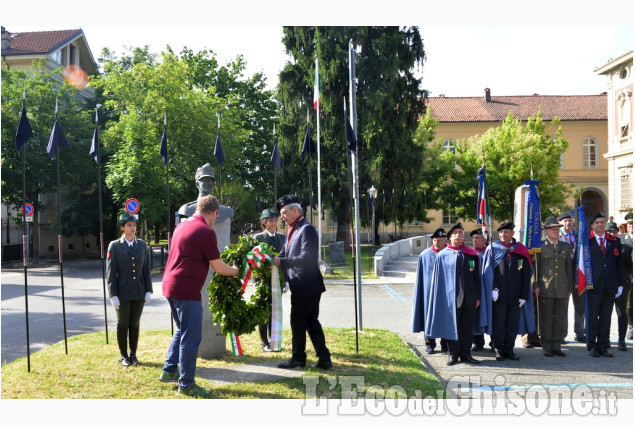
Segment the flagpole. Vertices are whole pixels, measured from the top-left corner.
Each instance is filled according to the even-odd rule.
[[[61,152],[59,148],[56,156],[57,168],[57,198],[58,220],[58,253],[60,269],[61,287],[63,314],[64,335],[65,347],[65,353],[68,354],[67,333],[65,303],[64,281],[63,276],[63,251],[61,229],[61,207],[60,184],[60,158]],[[58,103],[56,98],[55,120],[58,121]]]
[[[27,362],[27,369],[29,373],[31,372],[30,361],[30,337],[28,311],[28,289],[27,276],[28,254],[28,225],[26,221],[26,193],[25,170],[25,142],[22,146],[22,207],[23,233],[22,237],[23,251],[24,281],[25,301],[26,336]],[[23,112],[26,113],[26,92],[24,87],[23,92]]]
[[[167,250],[169,254],[169,249],[171,242],[171,226],[170,201],[169,178],[169,159],[167,160],[165,165],[166,169],[166,188],[167,210]],[[166,135],[166,158],[170,157],[167,155],[167,113],[168,112],[164,111],[164,131]]]
[[[307,210],[308,213],[310,209],[310,223],[313,224],[313,215],[312,211],[313,203],[312,177],[312,157],[311,153],[312,149],[309,130],[307,131],[309,138],[308,142],[309,166],[308,170],[309,170],[309,198],[310,200],[309,207]],[[307,107],[307,129],[311,128],[310,127],[309,109]],[[319,251],[319,246],[318,249]]]
[[[352,170],[353,180],[353,195],[355,207],[355,232],[356,266],[358,271],[357,276],[357,305],[359,329],[363,331],[362,320],[362,303],[361,270],[360,226],[359,207],[359,183],[357,161],[357,154],[351,153]],[[349,42],[349,88],[350,118],[351,123],[354,133],[357,134],[356,107],[356,97],[355,66],[354,62],[355,58],[352,39]]]
[[[277,168],[275,164],[273,164],[274,166],[274,203],[278,200],[277,194]],[[276,137],[275,128],[275,124],[274,122],[273,129],[274,149],[275,151],[276,147]]]
[[[352,239],[351,244],[353,259],[354,292],[354,305],[356,336],[356,352],[359,353],[359,337],[358,333],[359,331],[357,305],[357,270],[356,242],[357,239],[354,235],[354,228],[355,222],[351,219],[351,233]],[[349,199],[349,203],[351,210],[351,216],[354,216],[353,201],[353,191],[351,183],[351,158],[354,154],[348,155],[347,135],[345,134],[345,147],[347,162],[347,170]],[[346,99],[343,97],[344,105],[344,111],[345,133],[347,131],[346,122]]]
[[[100,242],[100,254],[102,269],[102,283],[103,289],[104,311],[105,324],[106,344],[109,344],[108,333],[107,304],[106,285],[105,259],[104,250],[103,216],[103,214],[101,180],[100,163],[99,144],[98,133],[98,110],[101,105],[97,103],[96,107],[95,120],[95,152],[97,164],[98,190],[99,220]]]
[[[219,203],[221,203],[222,195],[222,161],[218,163],[219,169],[219,198],[218,196]],[[220,111],[218,115],[217,113],[218,120],[217,135],[217,140],[220,136],[220,119],[221,113]]]
[[[322,259],[321,258],[321,249],[322,231],[321,208],[321,172],[320,149],[320,109],[321,97],[317,103],[317,173],[318,185],[317,183],[318,193],[317,192],[318,200],[317,205],[318,213],[318,260]],[[316,81],[320,82],[319,81],[318,66],[318,59],[317,56],[315,60],[316,72]]]

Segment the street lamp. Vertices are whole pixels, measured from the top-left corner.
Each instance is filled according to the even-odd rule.
[[[372,218],[371,222],[372,234],[371,257],[371,262],[374,255],[375,237],[375,201],[378,191],[373,184],[369,190],[367,191],[370,198],[371,203],[372,207]]]

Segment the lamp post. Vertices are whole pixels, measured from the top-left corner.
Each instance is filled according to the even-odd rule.
[[[370,198],[372,209],[372,217],[371,224],[372,234],[371,257],[371,262],[374,255],[375,237],[375,201],[378,191],[373,185],[369,190],[368,188],[368,193]],[[370,265],[369,268],[370,271]]]

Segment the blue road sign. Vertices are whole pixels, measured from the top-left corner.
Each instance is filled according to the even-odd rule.
[[[139,201],[137,199],[133,198],[129,198],[125,203],[125,207],[126,211],[132,214],[134,214],[138,212],[140,207]]]

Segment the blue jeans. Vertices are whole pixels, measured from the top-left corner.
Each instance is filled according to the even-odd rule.
[[[171,298],[167,298],[176,325],[176,329],[173,335],[165,363],[162,369],[168,373],[175,373],[180,363],[180,375],[178,383],[181,389],[188,387],[194,384],[197,356],[199,346],[202,340],[202,305],[201,301],[195,301],[179,300]]]

